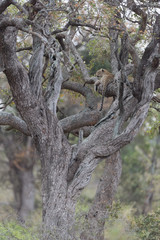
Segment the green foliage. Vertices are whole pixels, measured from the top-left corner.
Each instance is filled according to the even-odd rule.
[[[33,229],[26,228],[20,225],[15,222],[7,222],[3,223],[0,223],[0,239],[3,240],[32,240],[39,240],[38,235],[33,232]]]
[[[152,213],[150,213],[146,216],[141,217],[137,219],[137,234],[138,232],[139,239],[144,240],[159,240],[160,238],[160,209],[158,209],[158,210]]]
[[[10,91],[6,89],[0,87],[0,95],[1,99],[4,99],[10,95]]]
[[[117,202],[113,202],[112,206],[109,210],[109,212],[110,218],[115,219],[119,218],[118,217],[118,214],[121,210],[122,209],[122,205],[121,205],[120,201],[115,201]]]
[[[136,224],[134,216],[132,207],[128,206],[123,206],[118,202],[119,203],[114,203],[114,204],[112,208],[113,215],[112,212],[106,222],[105,229],[105,233],[106,239],[111,240],[138,240],[136,231],[135,230]]]
[[[134,214],[135,210],[130,206],[123,206],[119,203],[119,208],[114,208],[113,206],[113,212],[116,212],[116,215],[110,215],[109,219],[107,219],[106,225],[105,236],[110,240],[159,240],[160,238],[160,209],[152,213],[150,213],[146,216],[135,217]]]
[[[13,5],[12,5],[8,7],[7,10],[11,15],[12,13],[12,16],[16,16],[18,12],[19,11],[17,7]],[[21,5],[22,5],[27,1],[25,0],[17,0],[17,3]]]
[[[83,59],[87,65],[90,70],[90,74],[92,75],[95,74],[98,69],[103,68],[108,69],[106,70],[111,71],[111,68],[110,63],[108,59],[110,59],[109,54],[109,49],[108,40],[105,39],[100,41],[96,38],[91,40],[90,40],[88,44],[86,46],[85,50],[81,51],[81,55],[83,56]]]
[[[145,132],[151,136],[152,137],[154,137],[159,132],[160,120],[160,116],[159,111],[155,110],[158,109],[159,109],[159,107],[157,103],[151,103],[151,105],[149,111],[148,116],[145,122],[144,127]]]
[[[157,187],[159,176],[159,170],[155,168],[154,173],[151,172],[152,161],[154,154],[158,163],[159,149],[159,145],[156,138],[152,139],[148,135],[142,136],[144,135],[139,135],[131,144],[125,147],[122,151],[123,168],[122,172],[121,181],[117,195],[120,200],[126,204],[132,204],[130,203],[136,204],[137,212],[141,213],[144,205],[149,186],[151,181],[154,187],[154,198],[157,197],[158,199],[158,191]],[[155,202],[153,207],[157,206]]]
[[[160,209],[156,211],[154,212],[156,213],[151,213],[146,216],[135,217],[135,213],[136,209],[135,209],[131,206],[126,205],[122,205],[119,201],[115,202],[114,202],[111,209],[108,209],[109,212],[109,216],[106,220],[105,229],[105,239],[112,240],[159,240],[160,238]],[[83,205],[82,202],[78,205],[77,211],[78,215],[77,224],[77,229],[82,228],[84,223],[86,224],[85,213],[87,213],[88,209],[88,205],[89,204],[84,201]]]
[[[123,167],[120,187],[119,185],[118,197],[121,201],[127,204],[131,203],[132,202],[136,202],[138,209],[139,210],[140,210],[142,205],[143,205],[143,199],[144,199],[147,186],[144,176],[145,169],[146,165],[146,163],[145,159],[141,156],[140,155],[137,149],[137,144],[143,142],[142,137],[139,136],[139,140],[138,138],[131,144],[125,147],[122,151]]]

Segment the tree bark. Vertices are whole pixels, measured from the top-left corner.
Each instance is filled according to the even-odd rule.
[[[73,224],[74,213],[74,209],[75,205],[68,192],[68,185],[67,180],[68,166],[70,162],[71,156],[71,147],[68,142],[65,136],[61,127],[58,123],[56,118],[50,113],[48,113],[48,120],[50,132],[47,133],[45,141],[34,141],[40,150],[40,154],[42,167],[42,188],[43,218],[43,239],[49,239],[47,240],[56,239],[69,239],[69,232]]]
[[[81,240],[94,240],[98,239],[100,240],[104,240],[104,226],[109,214],[109,212],[111,208],[115,193],[116,193],[120,178],[122,168],[120,154],[121,153],[117,152],[106,159],[104,171],[102,176],[100,179],[97,189],[96,195],[88,213],[86,216],[86,222],[84,231],[81,235]]]

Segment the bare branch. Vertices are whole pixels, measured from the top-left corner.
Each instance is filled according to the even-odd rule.
[[[156,3],[152,2],[151,4],[151,2],[146,4],[145,3],[137,5],[141,8],[147,8],[145,7],[149,8],[147,7],[154,8],[160,8],[160,4],[158,2]]]
[[[48,42],[46,38],[40,34],[36,32],[29,30],[25,28],[18,28],[24,32],[28,33],[39,38],[44,44],[47,44]]]
[[[65,35],[66,42],[71,50],[73,55],[75,58],[75,59],[77,62],[81,70],[83,77],[84,81],[87,83],[93,80],[91,79],[93,78],[90,78],[88,71],[82,59],[75,46],[74,45],[74,44],[70,38],[69,35]],[[94,83],[94,78],[93,81]]]
[[[159,64],[158,58],[156,57],[157,51],[155,51],[158,45],[157,46],[158,42],[160,45],[160,16],[159,14],[156,18],[156,21],[154,27],[153,36],[151,41],[146,48],[143,55],[136,72],[136,76],[133,85],[134,87],[133,92],[134,96],[138,99],[141,100],[143,90],[146,91],[146,87],[149,89],[147,85],[144,89],[144,81],[141,81],[142,77],[143,76],[144,76],[146,68],[148,72],[147,66],[149,66],[151,67],[150,71],[155,71]],[[151,55],[153,55],[152,58],[153,59],[150,59]],[[152,81],[154,85],[154,81],[152,79]],[[156,60],[157,58],[157,62]],[[156,75],[156,72],[155,73]]]
[[[129,143],[137,133],[139,130],[139,129],[143,123],[143,122],[145,119],[148,112],[149,107],[149,103],[146,103],[146,104],[140,107],[139,108],[139,109],[135,114],[133,118],[131,120],[127,127],[121,134],[111,141],[113,145],[114,146],[118,147],[117,151],[118,150],[123,146],[127,143]],[[104,148],[103,151],[104,151],[102,154],[101,150],[102,150],[100,145],[97,149],[93,150],[96,155],[100,157],[104,156],[108,156],[107,152],[110,152],[110,148],[109,146],[109,151]],[[109,144],[111,147],[110,143]],[[121,147],[120,146],[121,144]]]
[[[82,21],[78,19],[73,19],[71,20],[70,18],[69,24],[72,26],[78,26],[76,27],[80,26],[87,27],[95,30],[99,30],[101,28],[94,26],[96,25],[88,24],[90,23],[85,23]]]
[[[156,96],[155,95],[152,99],[152,101],[159,103],[160,103],[160,99]]]
[[[62,88],[68,89],[79,93],[83,95],[86,99],[87,107],[89,107],[91,109],[96,109],[97,107],[97,99],[95,95],[93,93],[91,89],[81,85],[81,84],[75,82],[67,81],[68,82],[64,82]]]
[[[19,61],[16,54],[16,44],[17,30],[13,27],[9,27],[11,28],[6,28],[5,30],[1,30],[0,38],[1,46],[0,44],[0,50],[4,60],[4,73],[6,74],[8,81],[10,84],[11,90],[16,104],[19,103],[19,106],[22,106],[23,109],[27,109],[32,106],[32,107],[36,105],[35,100],[31,92],[29,77],[27,72]],[[1,48],[2,44],[4,48]]]
[[[3,29],[9,26],[11,26],[15,27],[20,30],[22,31],[38,37],[42,42],[46,44],[47,43],[48,43],[45,37],[40,34],[37,32],[32,31],[25,27],[28,27],[28,25],[32,25],[33,23],[32,21],[16,18],[11,19],[8,17],[2,17],[4,18],[0,18],[0,29]]]
[[[23,133],[28,136],[30,136],[30,133],[25,122],[21,119],[19,117],[12,115],[14,114],[5,113],[1,112],[0,115],[0,125],[8,125]]]
[[[10,95],[7,100],[3,103],[0,104],[1,105],[5,105],[2,107],[0,107],[0,109],[3,109],[3,112],[7,107],[7,106],[11,104],[13,100],[13,97],[12,99]]]
[[[11,0],[13,5],[15,5],[17,8],[18,10],[19,8],[20,12],[24,13],[24,14],[28,15],[28,11],[23,7],[15,0]]]
[[[116,123],[117,119],[116,114],[110,114],[110,116],[98,125],[92,133],[83,141],[78,150],[74,160],[69,170],[68,176],[71,177],[68,179],[75,181],[74,185],[79,180],[76,180],[77,177],[80,178],[79,174],[83,174],[81,176],[87,171],[88,165],[92,165],[92,169],[94,169],[98,163],[98,162],[116,152],[132,140],[139,130],[146,117],[149,106],[149,102],[144,105],[139,107],[139,109],[134,116],[124,131],[119,135],[114,138],[114,127]],[[135,103],[135,98],[131,97],[127,102],[128,108],[131,115],[133,106],[136,102]],[[128,111],[127,116],[128,118]]]
[[[15,51],[18,52],[19,52],[27,50],[32,50],[32,46],[27,46],[29,47],[25,47],[19,48]]]
[[[60,121],[62,127],[65,133],[70,132],[75,129],[82,128],[80,127],[87,126],[92,126],[96,124],[101,118],[102,117],[102,113],[98,111],[92,111],[92,112],[85,113],[87,112],[82,112],[72,116],[64,118],[64,119]],[[12,114],[1,112],[0,115],[0,125],[8,125],[13,128],[25,134],[26,135],[30,136],[30,134],[26,124],[23,120],[16,116],[15,116]],[[87,132],[87,136],[89,134],[88,130]]]
[[[2,0],[2,2],[0,4],[0,14],[5,11],[5,10],[8,6],[12,4],[12,0]]]
[[[88,137],[94,129],[94,126],[84,126],[86,127],[81,127],[83,128],[73,130],[71,133],[76,136],[79,136],[79,130],[82,129],[83,131],[83,137]]]
[[[118,38],[119,32],[115,30],[109,29],[109,34],[111,39],[110,43],[111,59],[111,66],[113,74],[117,73],[119,69],[117,56],[118,54]],[[110,25],[112,25],[114,21],[114,19],[112,19],[110,23]]]
[[[13,26],[19,29],[22,29],[26,27],[26,23],[23,19],[17,18],[10,19],[9,17],[2,17],[4,18],[0,18],[0,29],[1,29],[5,28],[9,26]]]
[[[131,54],[134,66],[133,74],[134,76],[136,72],[140,61],[139,57],[135,48],[131,43],[131,41],[129,41],[129,44],[128,49],[130,54]]]
[[[83,152],[84,161],[79,165],[79,167],[74,176],[73,181],[71,185],[76,187],[72,188],[74,189],[73,195],[80,191],[79,190],[84,188],[88,182],[90,178],[92,172],[95,168],[99,161],[103,159],[105,157],[107,157],[114,153],[120,149],[125,145],[130,142],[137,133],[142,124],[145,119],[147,112],[148,112],[149,104],[146,104],[146,105],[142,107],[131,122],[127,128],[121,135],[114,139],[107,139],[110,141],[107,141],[102,140],[101,144],[97,146],[98,145],[94,145],[90,144],[90,149],[88,153],[86,146],[89,139],[94,138],[95,141],[95,136],[96,132],[94,131],[87,139],[87,143],[85,139],[82,144],[84,146],[83,150],[81,149]],[[90,157],[89,152],[92,153]],[[103,132],[104,130],[104,124],[103,126]],[[94,156],[98,156],[96,157],[94,159]],[[104,145],[103,146],[103,141],[104,141]],[[106,125],[109,126],[110,124]],[[80,153],[79,151],[78,156]]]
[[[132,40],[132,44],[135,45],[138,40],[140,40],[140,34],[144,32],[146,28],[147,22],[147,16],[146,12],[142,10],[139,6],[140,5],[135,5],[137,4],[133,1],[135,0],[128,0],[127,3],[128,8],[134,12],[141,17],[141,21],[140,21],[138,34],[136,35],[135,39]]]
[[[86,126],[92,126],[96,124],[102,117],[103,116],[101,112],[97,110],[93,111],[83,111],[75,115],[70,116],[65,118],[60,121],[62,127],[65,133],[66,132],[70,132],[76,129]]]

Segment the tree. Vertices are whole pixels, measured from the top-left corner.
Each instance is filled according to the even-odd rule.
[[[33,173],[33,168],[36,156],[34,149],[34,148],[31,143],[31,138],[26,136],[20,136],[19,134],[11,133],[5,134],[1,132],[0,141],[3,145],[4,147],[4,151],[8,159],[9,163],[9,169],[10,169],[9,173],[11,184],[13,185],[14,205],[14,206],[18,212],[18,218],[21,222],[25,222],[30,213],[34,210],[35,194],[34,178]]]
[[[119,180],[121,169],[121,164],[119,152],[121,148],[130,142],[138,132],[146,117],[155,87],[159,87],[159,76],[156,71],[159,64],[160,22],[160,15],[150,6],[146,12],[144,3],[137,4],[132,0],[128,0],[126,4],[121,1],[63,1],[31,0],[22,5],[14,0],[3,0],[0,4],[0,68],[6,76],[18,111],[21,118],[4,112],[0,114],[0,124],[9,125],[27,135],[31,135],[41,159],[42,177],[43,229],[43,239],[75,239],[74,234],[75,206],[79,195],[88,183],[92,173],[99,162],[106,158],[106,170],[108,176],[101,179],[95,200],[87,216],[88,224],[81,235],[81,239],[96,239],[99,234],[103,240],[102,231],[106,214],[106,204],[110,205]],[[97,109],[98,99],[90,86],[98,79],[90,77],[87,69],[76,47],[77,41],[81,35],[83,39],[96,36],[109,39],[111,64],[114,80],[107,86],[106,97],[112,96],[114,100],[109,109],[101,111]],[[84,110],[76,114],[60,120],[57,117],[57,106],[62,88],[77,92],[84,96],[86,100]],[[17,49],[18,35],[22,30],[32,38],[32,46],[25,46]],[[29,66],[18,59],[16,51],[31,50],[32,55],[29,61]],[[145,34],[146,29],[152,31],[147,33],[150,38],[146,47],[139,52],[135,46]],[[77,145],[72,147],[64,133],[79,132],[79,141]],[[83,82],[70,81],[74,70],[81,71]],[[18,11],[13,13],[8,9],[11,4],[17,7]],[[131,84],[127,78],[129,74],[133,75],[134,80]],[[127,19],[136,26],[131,31],[131,25],[126,23]],[[101,92],[102,86],[97,90]]]

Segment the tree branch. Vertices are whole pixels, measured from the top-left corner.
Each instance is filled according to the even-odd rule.
[[[86,126],[92,126],[96,124],[101,118],[102,117],[102,113],[100,111],[96,110],[94,111],[83,111],[79,113],[65,118],[61,120],[60,119],[60,123],[65,133],[66,132],[70,132],[76,129]]]
[[[78,19],[73,19],[71,20],[70,18],[69,23],[71,26],[76,26],[78,27],[79,26],[87,27],[95,30],[99,30],[101,28],[94,26],[96,25],[88,24],[90,23],[85,23]]]
[[[119,136],[114,139],[110,137],[113,133],[109,133],[109,138],[106,132],[106,128],[112,129],[113,131],[113,124],[109,122],[108,124],[103,124],[101,127],[101,132],[100,136],[98,132],[96,129],[92,132],[88,138],[84,140],[75,158],[76,163],[77,162],[79,161],[79,157],[81,158],[83,155],[83,160],[80,164],[75,174],[74,175],[73,180],[70,181],[69,189],[71,192],[72,197],[76,197],[79,193],[88,183],[90,179],[92,173],[95,168],[100,161],[106,157],[108,157],[113,154],[120,150],[120,149],[131,141],[137,133],[142,124],[146,117],[148,111],[149,105],[148,103],[138,109],[139,110],[131,121],[126,130]],[[103,132],[105,132],[106,139],[104,140],[102,131]],[[94,140],[96,144],[93,144]],[[75,172],[76,168],[75,169],[73,168]],[[98,140],[99,137],[99,142]]]
[[[140,37],[139,37],[142,32],[143,34],[146,28],[147,22],[147,15],[145,11],[144,11],[137,5],[136,4],[134,1],[135,0],[128,0],[127,3],[128,8],[135,13],[141,17],[141,22],[140,20],[138,35],[137,33],[135,39],[132,40],[131,44],[134,45],[140,40]]]
[[[150,66],[152,69],[152,71],[156,71],[154,70],[159,66],[153,66],[154,56],[156,56],[155,50],[157,46],[158,42],[160,45],[160,14],[156,17],[156,21],[154,27],[152,40],[151,41],[146,48],[140,62],[136,72],[136,76],[133,85],[133,93],[136,98],[140,101],[141,100],[143,89],[145,92],[144,85],[144,80],[142,81],[143,78],[145,73],[146,68],[148,72],[148,68],[146,67]],[[152,63],[150,62],[149,61],[152,54],[153,56]],[[154,84],[154,81],[153,82]]]
[[[19,117],[15,116],[12,114],[0,112],[0,125],[8,125],[23,133],[28,136],[30,136],[30,133],[25,122],[21,119]]]
[[[19,48],[15,51],[18,52],[19,52],[27,50],[32,50],[32,47],[30,46],[26,47]]]
[[[84,81],[87,83],[93,82],[93,83],[95,82],[95,78],[90,78],[88,71],[80,55],[77,50],[72,41],[68,35],[65,35],[66,42],[71,50],[72,53],[80,68],[83,76]]]
[[[5,11],[6,8],[12,4],[12,0],[2,0],[2,2],[0,4],[0,14]]]
[[[15,0],[11,0],[13,5],[14,5],[18,8],[16,9],[20,9],[18,10],[26,15],[28,15],[28,11],[23,7]]]
[[[97,109],[97,99],[95,95],[93,93],[91,89],[81,85],[81,84],[75,82],[67,81],[65,83],[64,81],[62,88],[71,90],[79,93],[83,95],[86,99],[87,107],[89,107],[91,109]]]
[[[91,164],[93,169],[95,168],[99,161],[106,157],[107,157],[116,152],[131,141],[135,136],[139,130],[147,114],[149,106],[149,103],[147,103],[142,106],[139,106],[139,110],[135,114],[126,128],[122,133],[114,138],[114,127],[116,124],[118,113],[112,114],[97,126],[93,132],[83,141],[79,148],[72,164],[70,167],[68,175],[69,179],[73,179],[73,181],[77,182],[76,177],[80,178],[80,174],[82,173],[82,176],[88,170],[84,168]],[[137,104],[135,98],[131,97],[127,102],[127,108],[130,114],[136,109],[132,107]],[[127,113],[127,119],[129,116],[127,111]],[[87,174],[86,177],[90,177]],[[75,184],[77,183],[72,183]]]
[[[1,29],[5,28],[9,26],[13,26],[17,28],[18,29],[22,29],[26,27],[26,23],[23,19],[17,18],[9,19],[11,18],[7,17],[2,16],[4,17],[0,17],[0,29]]]
[[[101,118],[102,117],[102,113],[98,111],[84,112],[86,111],[82,112],[60,120],[60,123],[65,133],[73,131],[76,129],[80,128],[85,126],[87,129],[87,126],[92,126],[96,124]],[[0,115],[0,125],[8,125],[13,128],[25,134],[26,135],[30,136],[30,134],[26,124],[23,120],[18,117],[13,115],[14,114],[5,113],[1,112]]]
[[[4,63],[4,72],[8,78],[15,102],[19,104],[16,105],[22,106],[24,108],[29,108],[29,106],[33,106],[34,105],[34,101],[33,101],[31,92],[30,88],[30,84],[28,76],[28,74],[19,61],[16,54],[16,44],[17,30],[13,27],[9,27],[11,28],[7,28],[4,30],[1,29],[0,38],[0,42],[1,42],[0,46],[0,51],[3,57]]]
[[[15,27],[20,30],[22,31],[38,37],[44,44],[47,44],[48,42],[46,38],[40,34],[36,32],[30,30],[25,27],[28,27],[28,25],[33,25],[33,22],[29,20],[27,20],[16,18],[10,19],[9,17],[5,17],[3,16],[1,17],[0,18],[0,29],[4,29],[9,26],[11,26]]]

